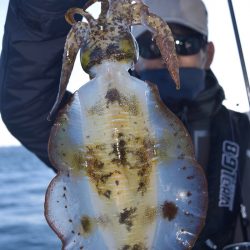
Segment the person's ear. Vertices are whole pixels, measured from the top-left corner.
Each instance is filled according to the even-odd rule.
[[[213,61],[215,50],[215,48],[213,42],[208,42],[206,50],[207,50],[207,56],[205,65],[205,69],[209,69]]]

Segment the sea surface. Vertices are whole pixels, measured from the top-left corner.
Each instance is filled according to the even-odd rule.
[[[61,242],[50,228],[48,225],[44,216],[44,202],[46,189],[49,183],[55,175],[54,172],[47,167],[31,153],[21,146],[19,147],[0,147],[0,250],[57,250],[61,249]]]

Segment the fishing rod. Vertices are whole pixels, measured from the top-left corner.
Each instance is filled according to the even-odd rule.
[[[228,3],[231,16],[233,26],[238,50],[239,55],[242,69],[245,84],[248,100],[249,106],[250,108],[250,89],[249,80],[247,72],[246,66],[242,49],[240,38],[237,25],[236,19],[232,2],[232,0],[228,0]]]
[[[239,55],[245,84],[248,100],[249,106],[250,108],[250,88],[248,76],[245,62],[241,44],[240,38],[237,25],[236,19],[232,2],[232,0],[228,0],[228,4],[231,16],[233,26]],[[243,240],[247,242],[249,240],[248,235],[248,230],[249,222],[246,211],[246,208],[243,201],[242,200],[242,193],[241,195],[241,203],[240,207],[241,207],[240,215],[240,219],[242,232]]]

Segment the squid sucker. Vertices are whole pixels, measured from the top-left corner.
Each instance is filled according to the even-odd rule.
[[[132,68],[138,57],[137,43],[130,32],[130,26],[142,24],[152,31],[165,63],[179,89],[178,63],[173,37],[167,24],[160,18],[151,12],[141,0],[102,0],[99,18],[95,19],[85,10],[96,1],[89,1],[83,9],[75,8],[69,9],[65,18],[72,26],[65,43],[59,91],[56,101],[49,116],[55,115],[66,89],[76,56],[79,50],[82,68],[90,75],[91,80],[76,91],[70,100],[58,113],[50,134],[49,145],[49,158],[58,171],[56,176],[51,182],[47,190],[45,201],[45,215],[48,223],[62,241],[62,249],[73,250],[79,249],[90,250],[168,250],[191,249],[204,225],[207,208],[207,185],[203,170],[195,160],[192,143],[187,131],[179,120],[161,101],[157,88],[130,75],[128,70]],[[81,22],[74,19],[75,13],[84,17]]]

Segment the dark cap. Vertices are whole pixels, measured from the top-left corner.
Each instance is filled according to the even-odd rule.
[[[144,0],[143,2],[149,7],[149,11],[159,16],[168,23],[174,23],[182,25],[190,28],[208,37],[208,21],[207,12],[206,8],[204,4],[201,0]],[[133,26],[132,33],[136,38],[140,35],[147,30],[145,26],[139,25],[141,26]]]

